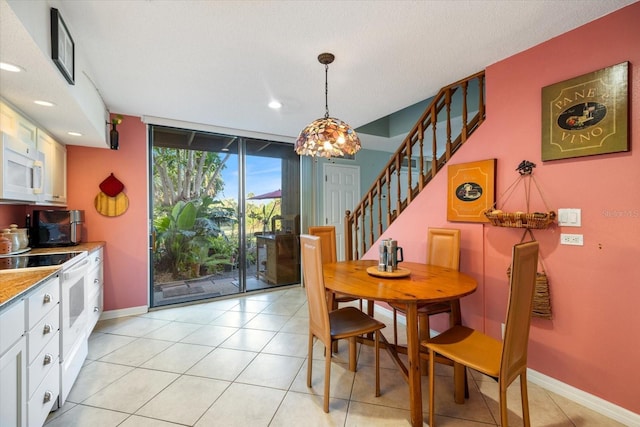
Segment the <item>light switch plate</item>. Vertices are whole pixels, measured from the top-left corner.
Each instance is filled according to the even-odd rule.
[[[558,225],[560,226],[581,227],[581,208],[563,208],[558,210]]]

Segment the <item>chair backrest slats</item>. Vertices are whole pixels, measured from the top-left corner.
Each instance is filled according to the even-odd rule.
[[[456,270],[459,270],[460,258],[460,229],[433,228],[428,228],[427,251],[427,264],[440,266]]]
[[[528,344],[532,305],[537,273],[538,254],[539,248],[538,242],[533,241],[515,245],[513,249],[510,284],[510,289],[502,354],[501,379],[509,384],[522,370],[526,369]]]
[[[310,332],[323,341],[326,346],[331,345],[330,336],[330,331],[329,314],[326,299],[326,292],[324,284],[322,265],[322,260],[321,241],[320,237],[302,234],[300,237],[301,247],[301,257],[303,274],[309,310],[309,322]]]

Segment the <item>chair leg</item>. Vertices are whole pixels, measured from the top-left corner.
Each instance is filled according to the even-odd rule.
[[[507,385],[502,381],[501,377],[498,382],[499,382],[499,400],[500,410],[501,426],[509,426],[508,420],[507,397]]]
[[[313,348],[313,336],[310,332],[309,334],[308,347],[308,358],[307,379],[307,387],[311,387],[312,370]]]
[[[435,407],[434,409],[435,401],[435,354],[433,350],[429,349],[429,358],[428,362],[429,366],[429,427],[435,427]]]
[[[329,412],[329,398],[330,382],[331,360],[332,356],[330,351],[328,355],[325,359],[325,370],[324,393],[324,412],[327,413]]]
[[[375,396],[378,397],[380,396],[380,366],[379,355],[379,338],[380,330],[375,331],[375,379],[376,385]]]
[[[464,371],[464,393],[465,399],[468,399],[469,397],[468,377],[468,372],[466,368]]]
[[[419,337],[420,341],[428,341],[430,338],[430,330],[429,315],[419,315],[418,317],[419,333]],[[428,372],[428,368],[427,361],[421,359],[420,363],[421,375],[426,375]]]
[[[356,345],[356,337],[351,337],[348,339],[349,343],[349,370],[353,372],[357,371],[356,370],[356,361],[357,357],[356,352],[357,352]]]
[[[526,373],[526,369],[520,374],[521,397],[522,411],[523,421],[524,427],[530,427],[530,421],[528,399],[527,382]]]
[[[397,311],[394,307],[393,309],[393,317],[394,337],[394,345],[396,345],[397,347],[398,342],[397,338],[398,334],[397,321]]]

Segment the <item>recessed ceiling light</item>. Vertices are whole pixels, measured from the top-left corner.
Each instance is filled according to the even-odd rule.
[[[16,65],[8,63],[2,62],[0,62],[0,69],[7,71],[14,72],[20,72],[24,70],[24,69]]]
[[[82,136],[82,133],[71,131],[69,131],[68,134],[72,136]]]
[[[275,100],[272,100],[268,105],[270,108],[275,109],[279,109],[283,106],[282,105],[279,101]]]
[[[51,107],[55,106],[55,104],[51,102],[42,100],[35,100],[34,103],[38,105],[47,107]]]

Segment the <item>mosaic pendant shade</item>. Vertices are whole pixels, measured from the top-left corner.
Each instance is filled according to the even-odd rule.
[[[353,155],[362,147],[357,133],[345,122],[337,118],[329,117],[328,104],[328,85],[327,80],[328,64],[334,61],[334,55],[327,53],[323,53],[318,56],[319,62],[325,65],[325,103],[326,113],[324,117],[314,121],[303,129],[300,133],[295,144],[295,150],[297,154],[318,157],[338,157],[348,155]]]

